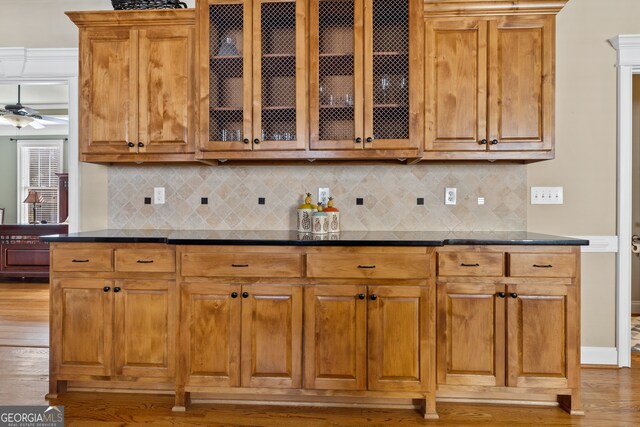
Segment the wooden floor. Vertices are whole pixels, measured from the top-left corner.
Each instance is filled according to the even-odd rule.
[[[572,417],[557,408],[539,408],[508,406],[443,403],[438,403],[439,421],[423,421],[418,412],[410,409],[379,410],[356,408],[281,407],[263,406],[194,404],[186,413],[171,413],[173,398],[168,396],[128,394],[68,392],[54,403],[64,405],[67,426],[287,426],[303,427],[326,426],[415,426],[419,425],[480,426],[529,426],[533,425],[578,426],[640,426],[640,354],[634,353],[632,369],[607,369],[583,368],[582,373],[583,397],[586,413],[585,417]],[[45,404],[43,397],[47,390],[48,349],[40,347],[47,330],[47,285],[0,284],[0,357],[0,405],[15,404]]]

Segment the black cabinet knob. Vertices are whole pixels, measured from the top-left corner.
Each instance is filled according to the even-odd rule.
[[[250,142],[251,141],[247,138],[246,138],[243,140],[244,144],[249,144]]]
[[[119,287],[114,287],[113,291],[116,293],[120,292],[121,290],[121,288]]]
[[[479,144],[481,145],[485,145],[489,142],[485,139],[481,139],[483,140],[479,141]]]
[[[135,145],[133,142],[130,142],[126,145],[129,145],[127,146],[133,148]]]
[[[145,144],[141,142],[138,142],[138,147],[142,148],[142,146],[143,148]]]
[[[362,142],[362,138],[359,137],[355,139],[356,144],[357,143],[361,143]]]
[[[249,294],[248,292],[243,292],[242,295],[243,298],[248,298]]]
[[[518,294],[514,292],[510,293],[510,296],[515,299],[516,298],[518,297]]]
[[[493,139],[491,142],[492,145],[494,145],[498,144],[499,141],[497,139]]]
[[[107,286],[106,286],[102,288],[104,289],[103,290],[105,293],[110,291],[111,288]]]
[[[372,294],[371,296],[370,294],[370,299],[373,301],[377,300],[377,298],[378,298],[376,294]]]
[[[253,144],[260,144],[260,140],[256,138],[253,142],[255,143]]]
[[[236,292],[232,292],[231,295],[232,298],[236,298],[238,297],[238,293]]]
[[[364,300],[365,298],[365,294],[361,293],[362,294],[358,294],[358,298],[361,300]]]
[[[506,293],[504,292],[498,292],[497,294],[500,298],[504,298],[506,297]]]
[[[369,143],[373,142],[373,138],[371,137],[367,137],[366,140],[367,143]]]

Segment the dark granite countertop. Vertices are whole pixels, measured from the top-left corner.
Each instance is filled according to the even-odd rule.
[[[286,245],[309,246],[432,246],[455,245],[559,245],[582,246],[590,244],[587,240],[521,231],[454,232],[440,231],[347,231],[333,234],[315,235],[290,231],[259,230],[255,231],[209,230],[117,230],[109,229],[58,235],[43,236],[42,240],[52,242],[98,242],[121,243],[164,243],[180,245]]]

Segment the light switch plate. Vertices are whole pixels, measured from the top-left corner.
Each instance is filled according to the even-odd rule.
[[[531,187],[531,204],[563,204],[563,187]]]

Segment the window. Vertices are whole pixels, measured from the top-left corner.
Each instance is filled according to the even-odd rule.
[[[56,173],[62,173],[63,140],[51,141],[33,141],[19,140],[17,154],[18,190],[18,222],[23,224],[36,222],[59,223],[58,202],[58,177]],[[36,203],[36,213],[34,218],[33,204],[23,203],[30,191],[35,191],[42,197],[43,203]]]

